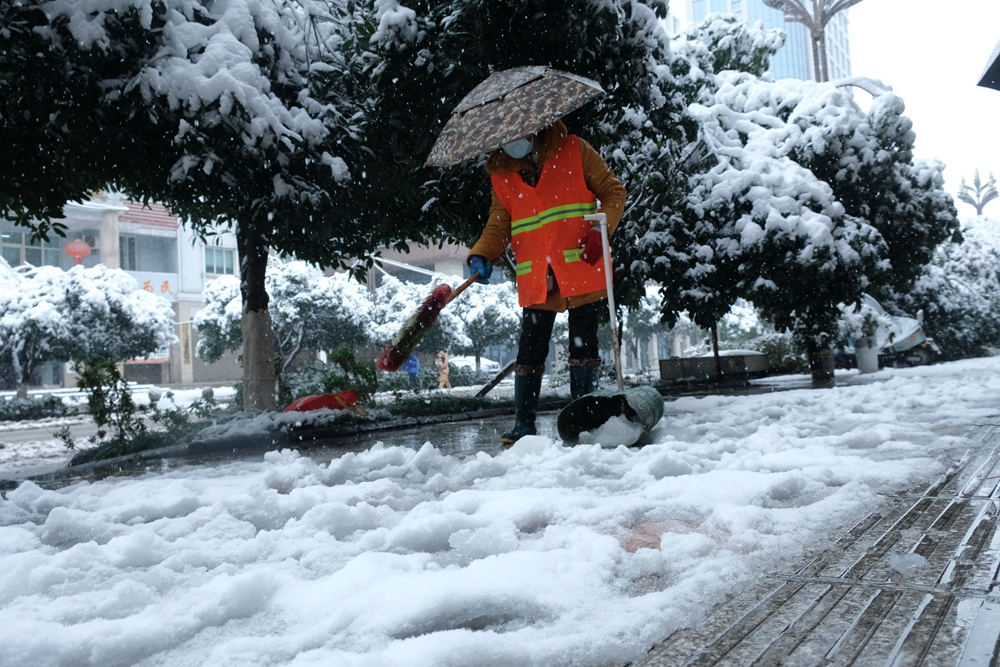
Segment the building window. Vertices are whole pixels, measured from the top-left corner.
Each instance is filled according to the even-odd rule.
[[[707,6],[706,4],[707,0],[694,0],[692,7],[693,7],[693,14],[694,22],[700,22],[707,16]]]
[[[231,249],[219,248],[211,248],[205,247],[205,274],[234,275],[234,263],[235,251]]]
[[[742,13],[742,6],[741,4],[742,0],[732,0],[731,7],[733,13],[740,14]]]
[[[138,271],[138,266],[137,260],[138,254],[138,241],[136,237],[132,236],[120,235],[119,240],[120,262],[120,268],[127,271]]]
[[[1,231],[0,236],[0,254],[12,267],[24,264],[30,264],[34,266],[60,266],[60,261],[59,247],[57,242],[52,240],[44,242],[38,239],[31,239],[30,234],[12,231]]]
[[[728,0],[711,0],[711,7],[713,13],[726,13],[729,11]]]

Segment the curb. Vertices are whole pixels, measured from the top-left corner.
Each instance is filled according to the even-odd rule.
[[[340,427],[307,428],[269,433],[240,435],[208,440],[199,440],[71,466],[50,472],[21,479],[0,479],[0,492],[12,491],[26,481],[42,483],[89,475],[113,474],[142,467],[148,461],[211,455],[237,454],[264,451],[285,446],[309,446],[317,442],[384,431],[394,431],[430,425],[461,422],[513,414],[513,408],[497,408],[488,410],[419,417],[412,417]],[[549,400],[539,404],[539,412],[558,410],[568,404],[568,400]]]

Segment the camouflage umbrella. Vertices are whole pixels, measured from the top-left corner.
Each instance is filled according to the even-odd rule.
[[[509,142],[539,131],[588,102],[605,93],[598,83],[590,79],[543,66],[513,68],[493,73],[466,96],[457,106],[431,151],[424,165],[447,167],[494,150]]]

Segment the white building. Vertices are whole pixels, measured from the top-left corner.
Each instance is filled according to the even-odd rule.
[[[204,243],[163,206],[152,204],[148,206],[123,200],[120,196],[100,193],[83,203],[71,203],[64,207],[64,219],[58,221],[66,226],[66,238],[51,235],[48,242],[31,241],[29,230],[0,219],[0,255],[13,267],[21,264],[48,265],[69,269],[75,262],[64,250],[67,243],[77,239],[83,240],[92,250],[81,262],[84,266],[103,264],[110,268],[121,268],[135,278],[140,288],[168,299],[174,308],[178,343],[148,359],[125,362],[125,375],[129,380],[168,385],[186,385],[237,380],[241,374],[234,355],[229,355],[215,364],[203,364],[194,354],[197,335],[191,323],[192,317],[203,306],[202,295],[206,283],[221,275],[239,275],[235,234],[222,231]],[[33,385],[46,387],[72,386],[76,379],[63,364],[46,364],[32,381]]]
[[[688,18],[692,24],[699,22],[711,13],[733,13],[751,25],[759,21],[767,28],[779,28],[786,32],[786,43],[772,59],[769,71],[775,79],[792,78],[807,80],[814,79],[813,51],[807,28],[802,23],[786,22],[783,12],[766,6],[762,0],[685,0]],[[827,55],[829,78],[833,80],[851,76],[851,63],[849,43],[849,26],[848,11],[841,11],[827,24],[826,31]]]

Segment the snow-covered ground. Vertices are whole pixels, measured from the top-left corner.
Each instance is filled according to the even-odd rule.
[[[835,536],[881,502],[880,494],[921,486],[974,445],[963,436],[970,425],[1000,413],[1000,357],[854,377],[848,386],[735,397],[685,398],[669,403],[652,445],[639,449],[570,448],[543,437],[528,437],[497,456],[444,457],[431,442],[418,451],[393,445],[391,434],[382,445],[323,464],[291,452],[271,452],[262,463],[246,462],[80,484],[50,492],[26,482],[0,502],[0,665],[319,665],[440,666],[603,665],[633,658],[675,628],[698,623],[715,603],[773,570],[800,562],[804,550]]]

